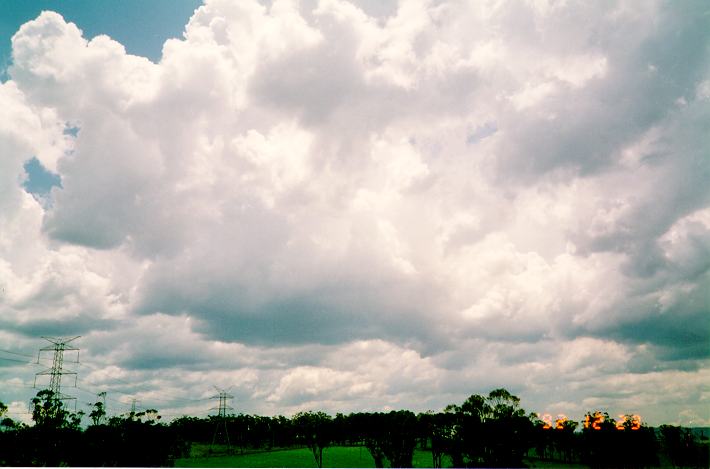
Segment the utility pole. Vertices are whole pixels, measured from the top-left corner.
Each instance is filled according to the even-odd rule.
[[[75,363],[79,364],[79,349],[68,344],[81,336],[62,338],[58,338],[42,336],[45,340],[49,341],[52,345],[41,348],[38,353],[38,365],[42,352],[53,352],[53,360],[52,367],[46,370],[36,373],[33,388],[37,386],[37,377],[46,375],[50,376],[49,390],[53,392],[53,397],[56,401],[65,400],[76,400],[76,398],[71,396],[66,395],[61,392],[61,383],[63,375],[74,375],[75,379],[74,385],[76,388],[77,372],[63,369],[64,359],[64,352],[69,351],[77,351],[77,357]]]
[[[231,445],[228,432],[226,420],[227,414],[227,410],[233,410],[232,406],[228,406],[228,400],[234,397],[226,392],[225,390],[215,387],[218,392],[218,395],[212,396],[211,399],[219,399],[219,406],[209,410],[217,410],[218,412],[216,420],[216,424],[212,442],[210,446],[210,452],[212,451],[212,447],[216,441],[221,429],[223,429],[228,451],[231,449]]]

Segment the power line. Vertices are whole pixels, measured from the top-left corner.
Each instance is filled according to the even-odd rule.
[[[168,399],[164,399],[153,397],[149,400],[166,403],[173,403],[176,401],[181,401],[187,403],[199,402],[203,402],[211,399],[211,397],[196,399],[192,399],[167,395]],[[130,383],[114,377],[109,378],[110,381],[116,381],[125,385],[133,387],[136,383]],[[86,366],[100,372],[101,369],[93,365],[83,362],[78,365],[82,366]],[[120,391],[114,389],[114,391],[129,396],[133,395],[135,393],[128,393]],[[166,394],[165,391],[160,391],[164,394]]]
[[[95,392],[78,386],[78,376],[75,371],[67,370],[63,367],[64,361],[64,351],[77,351],[77,358],[75,363],[79,366],[85,366],[96,371],[100,371],[105,368],[88,363],[80,363],[78,357],[79,349],[68,344],[79,337],[63,338],[42,337],[53,344],[39,350],[36,362],[28,362],[14,358],[0,357],[0,360],[34,366],[41,366],[40,361],[47,362],[51,359],[42,358],[42,352],[54,352],[50,368],[35,374],[34,386],[24,385],[20,387],[37,387],[37,376],[50,376],[49,390],[53,391],[59,399],[75,399],[75,398],[61,394],[61,379],[63,375],[74,375],[76,388],[88,393],[95,394]],[[162,393],[166,398],[152,397],[147,401],[154,401],[165,405],[176,406],[187,405],[206,401],[212,399],[212,397],[194,399]],[[33,355],[8,350],[0,349],[0,351],[22,357],[33,358]],[[135,392],[129,393],[116,389],[114,384],[110,384],[111,391],[127,396],[135,396]],[[119,382],[134,389],[135,384],[116,378],[108,378],[112,382]],[[128,404],[109,397],[113,401],[122,405]],[[106,384],[100,386],[106,389]],[[20,385],[13,385],[19,387]]]
[[[212,399],[211,397],[196,399],[185,398],[181,397],[167,395],[168,399],[154,398],[150,399],[158,402],[171,403],[175,401],[180,401],[189,403],[196,402],[203,402]],[[78,364],[81,366],[85,366],[92,369],[96,371],[100,371],[103,369],[100,367],[87,362],[83,362]],[[115,377],[111,377],[109,381],[116,381],[127,386],[135,387],[135,383],[131,383]],[[115,391],[128,396],[133,395],[132,393],[127,393],[116,390]],[[166,392],[160,391],[164,394]]]
[[[3,386],[24,387],[22,388],[35,388],[35,386],[29,384],[23,383],[18,383],[20,384],[14,383],[3,383]]]
[[[168,404],[173,403],[179,404],[180,402],[189,403],[203,402],[212,399],[212,397],[193,399],[179,398],[175,397],[171,399],[150,398],[149,401],[154,401],[166,403]],[[22,383],[23,384],[7,383],[5,384],[9,386],[29,388],[36,388],[36,384],[33,385]],[[93,395],[97,395],[97,392],[78,385],[78,382],[74,387],[79,390]],[[119,393],[125,396],[134,396],[136,393],[129,393],[115,388],[111,388],[111,392]],[[111,397],[106,398],[122,405],[127,405],[127,403],[118,400]],[[32,363],[20,362],[29,365],[37,366],[37,363]],[[20,361],[12,359],[7,359],[0,357],[0,360]]]
[[[8,350],[0,349],[0,352],[8,353],[10,354],[28,357],[30,358],[34,358],[34,355],[21,353],[17,352],[10,351]]]
[[[26,364],[27,365],[35,365],[38,363],[24,361],[10,358],[0,357],[0,360],[8,361]]]
[[[95,392],[81,387],[77,386],[77,389],[88,393],[93,395],[97,395],[98,393]],[[107,399],[122,405],[126,405],[125,403],[111,397],[107,396],[106,395],[106,399]]]

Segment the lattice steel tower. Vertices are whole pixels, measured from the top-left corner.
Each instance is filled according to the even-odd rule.
[[[38,353],[38,365],[42,352],[53,351],[53,357],[52,368],[36,373],[34,383],[35,388],[37,384],[37,376],[50,375],[50,381],[48,389],[53,392],[54,398],[58,400],[67,400],[76,398],[61,393],[61,387],[62,375],[74,375],[75,379],[75,387],[76,385],[77,372],[63,369],[64,359],[64,352],[69,351],[77,351],[77,357],[75,363],[79,364],[79,349],[68,344],[81,336],[65,338],[57,338],[42,336],[45,340],[49,341],[52,345],[41,348]]]
[[[221,430],[223,429],[228,449],[231,449],[231,445],[228,432],[226,420],[227,414],[227,410],[233,410],[232,406],[228,406],[228,400],[234,397],[224,390],[216,387],[219,394],[211,397],[211,399],[219,399],[219,406],[209,410],[217,410],[218,412],[216,424],[210,451],[213,444],[214,445]]]

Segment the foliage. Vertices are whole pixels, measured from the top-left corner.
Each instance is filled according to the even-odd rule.
[[[416,416],[410,411],[402,410],[400,411],[392,411],[386,415],[385,422],[385,437],[382,443],[383,451],[385,456],[390,463],[390,467],[411,467],[414,450],[416,445],[417,429],[417,423]]]
[[[59,396],[56,396],[54,392],[50,390],[40,390],[32,400],[32,418],[37,427],[50,428],[79,428],[81,417],[84,413],[70,413],[65,407]]]
[[[472,395],[460,405],[448,405],[443,414],[429,420],[428,430],[432,443],[432,455],[435,468],[439,466],[441,454],[449,455],[455,467],[475,467],[522,466],[522,460],[532,442],[533,423],[520,406],[520,399],[504,389],[497,389],[490,392],[488,396]]]
[[[420,423],[414,413],[410,411],[403,410],[401,411],[392,411],[388,413],[363,413],[351,415],[349,419],[358,436],[368,450],[373,459],[375,467],[385,467],[386,462],[392,467],[411,467],[415,447],[420,434]]]
[[[0,426],[0,430],[10,428],[15,428],[16,424],[11,418],[7,417],[2,417],[7,413],[8,409],[7,405],[0,401]]]
[[[662,443],[671,462],[676,467],[701,467],[705,468],[710,467],[709,447],[707,443],[704,444],[696,438],[689,429],[676,426],[666,425],[661,425],[659,429]]]
[[[104,403],[100,401],[93,404],[94,408],[89,414],[90,419],[91,418],[93,425],[99,425],[103,420],[106,415],[106,412],[104,407]]]
[[[687,429],[665,425],[657,431],[643,425],[637,416],[625,415],[618,422],[602,411],[587,412],[582,425],[561,416],[553,423],[549,415],[543,421],[533,414],[526,415],[518,397],[503,389],[496,389],[485,395],[472,394],[464,402],[447,406],[443,412],[427,412],[416,416],[408,410],[369,413],[337,414],[334,418],[323,412],[301,412],[290,418],[282,416],[269,417],[245,414],[203,418],[184,416],[165,425],[156,409],[107,418],[103,402],[96,402],[89,414],[91,421],[87,428],[81,429],[81,413],[70,412],[49,390],[40,391],[32,401],[33,425],[16,424],[10,419],[3,419],[0,428],[0,466],[171,466],[174,460],[188,457],[192,442],[210,450],[204,465],[309,466],[407,467],[419,466],[440,467],[522,467],[529,461],[524,459],[532,448],[540,460],[534,464],[583,464],[593,468],[600,467],[638,468],[659,465],[659,454],[664,464],[687,467],[708,467],[708,445]],[[211,443],[218,422],[227,431],[231,442],[238,446],[245,459],[215,458]],[[278,448],[292,448],[297,445],[307,446],[308,450],[263,452]],[[279,454],[295,458],[284,463],[276,463]],[[0,418],[7,412],[7,407],[0,402]],[[201,460],[192,458],[190,465],[202,465]],[[337,459],[347,453],[347,459]],[[303,454],[310,458],[302,461]]]
[[[90,414],[93,424],[83,431],[80,425],[83,413],[69,412],[52,391],[42,389],[32,400],[32,410],[33,426],[14,426],[8,431],[0,433],[0,465],[7,466],[169,466],[174,458],[187,455],[189,449],[174,431],[167,426],[156,423],[159,417],[156,411],[147,411],[142,417],[147,419],[144,423],[138,414],[125,417],[112,417],[108,425],[98,423],[100,412]],[[102,406],[95,406],[96,411]]]
[[[304,444],[310,448],[316,461],[317,467],[323,468],[323,450],[330,445],[331,441],[332,418],[324,412],[302,412],[295,415],[293,419],[297,432],[298,437]]]

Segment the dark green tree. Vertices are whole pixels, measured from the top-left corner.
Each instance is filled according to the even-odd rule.
[[[20,439],[26,446],[26,453],[18,457],[28,461],[33,465],[59,466],[70,465],[77,465],[81,456],[79,449],[81,445],[81,432],[80,425],[83,412],[73,413],[66,409],[61,399],[53,391],[44,389],[38,392],[32,400],[32,418],[35,425],[22,432]]]
[[[459,416],[459,425],[458,432],[461,443],[462,451],[468,465],[471,466],[477,466],[483,464],[486,460],[486,444],[488,439],[484,427],[486,420],[491,414],[491,407],[481,395],[472,395],[458,408]]]
[[[554,448],[565,463],[571,463],[573,460],[577,451],[577,436],[575,432],[578,426],[578,422],[570,420],[563,420],[565,421],[556,422],[554,429],[551,429],[554,440]]]
[[[533,423],[526,415],[524,410],[520,406],[520,399],[503,388],[499,388],[490,392],[485,400],[488,413],[484,422],[484,428],[483,439],[485,447],[485,454],[483,460],[484,465],[500,467],[518,467],[522,465],[522,460],[528,449],[532,444],[532,437],[534,429]]]
[[[16,425],[14,421],[8,417],[4,417],[8,410],[8,407],[1,400],[0,402],[0,426],[4,427],[5,428],[15,428]]]
[[[316,461],[317,467],[323,468],[323,449],[331,445],[331,436],[332,418],[324,412],[299,412],[292,418],[299,438],[304,444],[310,448]]]
[[[449,404],[444,410],[437,422],[438,428],[435,430],[440,438],[442,451],[450,457],[454,467],[465,467],[464,454],[468,452],[466,449],[466,439],[467,427],[464,414],[460,406],[453,404]]]
[[[389,461],[391,467],[395,468],[412,467],[414,450],[416,445],[417,437],[417,419],[413,412],[406,410],[392,411],[386,415],[385,423],[386,425],[386,439],[383,446],[385,456]]]
[[[594,468],[601,467],[615,467],[618,461],[616,448],[617,434],[616,424],[615,420],[611,418],[607,412],[595,411],[586,413],[583,425],[581,443],[581,454],[582,462]]]
[[[443,457],[447,452],[447,448],[450,438],[453,433],[453,421],[452,414],[440,413],[435,413],[430,411],[418,415],[421,432],[429,441],[432,455],[432,467],[437,468],[441,468],[443,463]]]
[[[364,444],[373,458],[376,467],[381,468],[385,467],[386,456],[385,455],[385,447],[387,436],[387,430],[385,422],[387,416],[382,413],[367,413],[362,415],[364,416]]]
[[[513,395],[505,389],[501,388],[493,390],[489,393],[485,400],[487,405],[487,409],[493,419],[508,419],[508,418],[524,416],[525,414],[524,410],[520,407],[520,399],[516,396]]]
[[[82,413],[74,414],[65,409],[63,402],[57,397],[53,391],[45,389],[38,392],[36,396],[32,400],[32,418],[36,427],[53,428],[66,428],[70,427],[75,428],[79,426]]]
[[[104,407],[104,402],[98,401],[93,404],[93,409],[89,414],[89,418],[91,418],[93,425],[98,425],[102,423],[104,418],[106,415],[106,411]]]
[[[678,426],[666,425],[661,425],[659,428],[664,451],[665,451],[674,467],[710,467],[710,445],[704,444],[695,437],[690,429]]]

